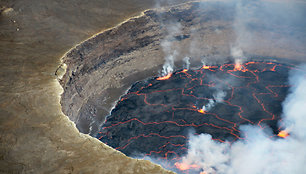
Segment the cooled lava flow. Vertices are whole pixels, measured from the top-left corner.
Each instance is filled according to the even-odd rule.
[[[286,96],[289,86],[287,85],[288,71],[294,68],[294,66],[270,62],[248,62],[246,63],[237,65],[233,64],[226,64],[219,66],[204,66],[200,69],[194,70],[181,70],[164,77],[153,78],[138,82],[133,85],[126,95],[122,96],[116,106],[108,117],[97,137],[103,142],[121,151],[129,156],[139,157],[148,156],[162,160],[167,161],[167,166],[163,166],[178,172],[187,173],[197,167],[179,163],[180,157],[186,153],[187,149],[188,135],[193,134],[208,133],[217,141],[230,143],[247,135],[240,135],[239,126],[243,124],[254,124],[258,125],[263,129],[271,126],[276,136],[284,137],[288,134],[279,133],[281,128],[276,125],[282,111],[281,104]]]

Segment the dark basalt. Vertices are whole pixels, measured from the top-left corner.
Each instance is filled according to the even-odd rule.
[[[277,124],[279,120],[282,109],[281,103],[286,96],[289,87],[287,84],[288,72],[294,66],[276,63],[257,62],[250,62],[242,65],[242,70],[236,69],[234,64],[225,64],[221,66],[213,66],[206,69],[202,68],[197,70],[179,71],[175,72],[169,80],[159,80],[156,78],[152,78],[135,83],[127,93],[119,101],[102,127],[100,132],[97,136],[100,140],[130,156],[147,156],[160,157],[169,160],[183,155],[186,151],[187,145],[186,145],[189,133],[195,134],[206,133],[211,134],[216,141],[228,141],[232,142],[243,137],[239,132],[239,126],[247,124],[259,125],[263,129],[271,128],[276,134],[279,128]],[[214,101],[214,106],[209,110],[204,113],[199,112],[202,106],[208,104],[210,99]],[[217,102],[215,95],[221,91],[225,94],[223,100]]]

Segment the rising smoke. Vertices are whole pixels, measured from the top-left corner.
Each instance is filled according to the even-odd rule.
[[[160,15],[162,16],[159,16],[160,20],[160,24],[164,29],[166,33],[165,37],[162,39],[160,44],[164,54],[165,63],[163,64],[163,68],[161,74],[161,76],[165,76],[172,73],[174,70],[174,65],[177,55],[178,57],[178,52],[176,47],[175,47],[173,43],[176,39],[175,38],[176,36],[181,34],[181,30],[182,28],[181,23],[177,22],[178,21],[174,19],[168,20],[163,20],[164,16]],[[155,9],[160,9],[162,3],[171,4],[175,2],[174,0],[156,0]],[[189,67],[189,59],[185,57],[184,61],[185,61],[187,66]]]
[[[295,71],[291,73],[289,82],[291,86],[290,92],[283,104],[283,120],[282,124],[286,130],[290,132],[290,136],[285,138],[277,138],[272,134],[272,130],[264,131],[258,126],[245,125],[240,128],[243,135],[246,135],[245,139],[234,142],[233,144],[217,142],[211,139],[211,135],[206,134],[196,135],[190,135],[188,154],[181,161],[186,164],[199,166],[198,174],[201,171],[210,174],[218,173],[219,174],[286,174],[290,173],[295,174],[304,174],[306,171],[306,117],[306,92],[305,88],[306,84],[306,66],[301,67],[302,71]]]
[[[163,66],[162,75],[163,76],[164,76],[173,72],[174,68],[174,64],[176,57],[178,54],[177,50],[176,49],[173,45],[173,43],[172,43],[175,38],[175,36],[180,34],[181,32],[181,24],[177,22],[172,22],[166,25],[165,24],[166,31],[167,29],[167,34],[165,38],[161,41],[161,46],[165,55],[165,62]]]
[[[249,43],[251,43],[251,38],[252,34],[250,32],[247,28],[247,25],[250,20],[255,17],[254,14],[254,1],[250,1],[249,3],[245,3],[246,1],[241,0],[236,2],[236,10],[235,18],[233,23],[233,27],[235,34],[235,40],[233,44],[232,42],[231,49],[231,55],[235,60],[235,62],[241,64],[245,58],[242,48],[249,47]]]
[[[190,67],[190,57],[186,57],[182,60],[184,61],[184,64],[183,68],[185,69],[189,69]]]
[[[208,100],[208,101],[202,108],[203,111],[208,112],[218,103],[222,103],[223,102],[225,97],[226,97],[226,92],[219,88],[220,89],[216,88],[216,90],[213,94],[213,98],[209,99]]]

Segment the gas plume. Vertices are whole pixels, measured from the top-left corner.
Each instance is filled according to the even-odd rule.
[[[217,103],[219,103],[223,102],[224,97],[226,96],[226,92],[222,90],[218,89],[213,93],[213,99],[209,99],[207,103],[202,107],[201,111],[203,112],[207,112],[211,110]]]
[[[180,34],[181,32],[181,24],[177,22],[172,22],[169,24],[165,25],[165,27],[167,31],[167,35],[161,42],[161,46],[165,55],[165,62],[163,66],[162,72],[162,76],[165,76],[172,73],[174,69],[174,62],[178,53],[174,46],[173,45],[173,40],[175,40],[175,36]]]
[[[299,69],[301,70],[292,71],[290,74],[289,82],[291,86],[289,94],[283,103],[283,121],[279,123],[287,133],[287,135],[278,137],[272,134],[272,130],[263,130],[257,126],[245,125],[240,127],[242,135],[246,135],[243,140],[236,141],[232,145],[228,142],[222,143],[212,140],[212,136],[208,134],[194,135],[190,135],[188,154],[182,158],[182,163],[186,166],[190,165],[199,166],[195,173],[204,172],[208,174],[246,174],[244,173],[253,174],[269,174],[273,173],[282,174],[286,174],[290,173],[295,174],[302,174],[306,172],[306,166],[305,168],[306,158],[306,92],[305,88],[306,84],[306,67],[305,65]],[[280,134],[284,135],[284,132]]]
[[[190,67],[190,57],[185,57],[183,60],[185,64],[183,65],[184,69],[187,69],[187,71]]]

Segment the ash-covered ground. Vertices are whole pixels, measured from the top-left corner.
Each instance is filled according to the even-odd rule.
[[[170,167],[186,153],[187,147],[188,135],[193,134],[207,133],[211,135],[214,140],[222,142],[227,141],[232,142],[238,139],[243,139],[245,135],[241,135],[238,126],[248,124],[258,125],[263,129],[270,127],[276,135],[280,128],[276,123],[279,121],[282,108],[281,104],[286,97],[289,86],[287,83],[289,70],[294,69],[294,65],[283,64],[272,62],[248,62],[241,65],[236,65],[231,63],[218,66],[203,66],[201,69],[191,70],[184,69],[173,73],[169,79],[156,77],[135,83],[127,93],[120,99],[101,129],[97,136],[101,141],[122,152],[129,156],[143,157],[148,156],[155,159],[159,159],[172,160]]]

